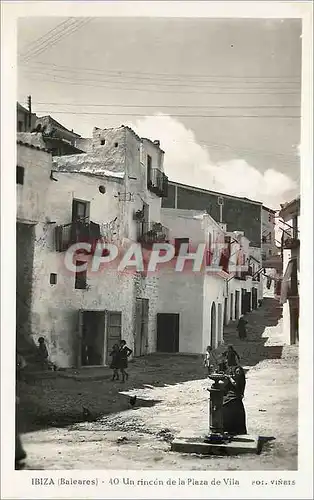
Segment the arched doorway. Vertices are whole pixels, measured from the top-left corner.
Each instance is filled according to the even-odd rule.
[[[210,344],[214,349],[216,346],[216,309],[215,302],[212,303],[211,312],[211,329],[210,340]]]

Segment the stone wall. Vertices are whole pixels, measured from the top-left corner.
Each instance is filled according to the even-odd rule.
[[[212,218],[218,222],[220,219],[220,207],[218,204],[218,197],[223,198],[222,221],[227,224],[228,231],[244,231],[245,236],[250,240],[252,246],[260,247],[261,243],[261,205],[260,203],[233,197],[224,194],[201,190],[191,187],[183,187],[170,182],[168,192],[168,198],[163,199],[162,207],[167,208],[187,209],[203,211],[208,211]],[[175,192],[177,192],[177,196],[175,199]],[[174,190],[172,186],[177,186]]]

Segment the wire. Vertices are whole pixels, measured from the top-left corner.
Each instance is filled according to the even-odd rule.
[[[36,57],[41,54],[64,38],[72,34],[76,31],[81,28],[89,22],[93,18],[87,18],[87,19],[76,21],[71,25],[70,25],[68,30],[62,30],[56,37],[51,37],[51,40],[46,40],[46,43],[41,44],[37,49],[29,51],[24,57],[23,60],[27,62],[33,57]],[[61,27],[62,23],[61,24],[59,27]]]
[[[293,87],[282,87],[279,89],[275,87],[251,87],[247,86],[241,87],[227,86],[224,84],[213,84],[214,82],[205,83],[205,85],[201,85],[193,83],[189,84],[185,83],[171,83],[171,84],[158,81],[156,82],[147,82],[136,80],[135,82],[131,81],[124,81],[120,78],[114,80],[110,77],[98,79],[90,78],[81,78],[77,76],[54,74],[56,73],[50,72],[56,70],[46,70],[45,72],[38,70],[33,70],[25,69],[24,73],[33,75],[34,74],[41,76],[50,76],[55,79],[56,78],[63,80],[65,79],[84,82],[103,83],[109,83],[117,85],[124,85],[135,84],[147,87],[147,86],[176,88],[185,87],[195,89],[214,89],[218,88],[222,90],[242,90],[246,91],[250,90],[254,90],[258,91],[262,90],[275,91],[284,91],[286,90],[298,93],[299,87],[291,88]],[[81,75],[80,71],[79,75]]]
[[[234,76],[230,75],[226,76],[220,75],[193,74],[187,73],[189,74],[172,73],[174,74],[166,73],[144,72],[137,71],[133,72],[122,70],[100,70],[96,68],[86,68],[82,67],[76,69],[79,71],[87,71],[104,73],[113,73],[117,74],[121,77],[121,73],[136,75],[149,75],[153,78],[156,76],[170,77],[170,79],[185,78],[193,78],[198,77],[202,78],[229,79],[281,79],[285,78],[292,79],[298,79],[299,82],[301,77],[295,75],[285,76],[246,76]],[[73,67],[68,66],[64,65],[57,65],[38,61],[37,64],[49,67],[69,69],[73,72]],[[282,83],[280,82],[272,82],[275,83]]]
[[[46,81],[52,84],[68,84],[72,86],[79,86],[95,88],[107,88],[120,91],[128,91],[165,93],[172,94],[174,93],[179,94],[218,95],[292,95],[299,95],[299,92],[293,91],[286,92],[284,88],[282,92],[272,92],[277,89],[268,89],[271,90],[267,92],[259,89],[252,89],[258,92],[247,91],[251,89],[239,89],[240,92],[229,91],[225,92],[219,91],[212,91],[210,92],[201,90],[200,92],[193,92],[190,90],[168,90],[157,88],[153,89],[147,88],[143,88],[117,87],[116,85],[124,82],[112,82],[115,86],[106,85],[106,83],[99,85],[90,84],[89,81],[97,83],[100,80],[86,80],[79,83],[76,78],[71,80],[64,77],[58,76],[58,80],[54,77],[48,78],[41,78],[40,81]],[[28,77],[31,79],[36,79],[38,82],[38,76],[37,78],[33,71]]]
[[[204,118],[211,118],[209,117],[218,118],[267,118],[296,119],[300,119],[300,116],[296,115],[208,115],[210,114],[204,115],[180,114],[171,114],[171,116],[178,117]],[[81,115],[91,115],[114,116],[142,116],[146,117],[155,116],[157,115],[151,115],[144,113],[112,113],[90,112],[67,111],[47,110],[38,110],[38,113],[66,114]]]
[[[99,104],[75,103],[53,102],[46,102],[32,101],[33,104],[43,105],[72,106],[78,107],[82,106],[87,107],[108,107],[131,108],[198,108],[202,109],[207,108],[213,108],[226,109],[233,108],[238,109],[247,108],[251,109],[276,108],[301,108],[297,105],[292,105],[288,106],[284,105],[241,105],[237,106],[213,105],[171,105],[157,104],[153,105],[137,104]]]
[[[53,33],[59,30],[57,29],[61,29],[65,24],[71,23],[71,20],[75,20],[75,18],[69,18],[61,23],[60,23],[52,29],[47,32],[47,33],[36,39],[32,42],[28,43],[24,48],[25,50],[21,53],[18,54],[21,56],[26,56],[31,49],[32,51],[31,47],[35,45],[35,49],[37,45],[35,44],[40,45],[41,42],[46,41],[54,37],[55,33]],[[40,63],[43,64],[47,64],[45,63]]]
[[[86,76],[102,77],[101,79],[97,78],[97,80],[90,80],[93,81],[97,81],[115,83],[138,84],[152,86],[161,85],[167,87],[194,87],[198,88],[215,87],[230,89],[234,88],[237,89],[245,88],[259,89],[268,87],[273,90],[277,90],[279,88],[269,85],[279,84],[281,89],[286,90],[298,90],[300,86],[298,82],[288,84],[289,86],[283,86],[283,82],[268,82],[265,87],[265,82],[238,82],[192,81],[189,83],[178,81],[169,83],[155,78],[145,82],[145,79],[134,76],[124,76],[117,74],[118,75],[92,73]],[[83,73],[82,70],[74,68],[66,72],[67,74],[62,70],[52,68],[48,68],[45,70],[36,68],[28,68],[24,69],[24,72],[35,72],[39,74],[49,75],[67,78],[71,78],[74,73],[78,73],[79,77]],[[242,85],[242,86],[233,87],[238,84]],[[296,87],[291,87],[291,85],[296,85]],[[259,86],[263,84],[263,88]]]

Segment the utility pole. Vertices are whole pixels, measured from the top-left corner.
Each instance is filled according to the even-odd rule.
[[[28,96],[27,100],[28,102],[28,109],[29,115],[28,114],[29,121],[28,119],[29,123],[29,128],[31,131],[31,124],[32,126],[31,122],[32,112],[32,107],[31,96]]]

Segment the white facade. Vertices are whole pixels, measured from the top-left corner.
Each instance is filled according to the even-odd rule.
[[[233,278],[233,272],[229,273],[222,271],[218,272],[212,269],[208,272],[193,272],[191,266],[183,272],[177,272],[172,269],[162,270],[159,276],[159,290],[158,309],[159,313],[179,314],[179,352],[194,353],[202,353],[208,344],[216,348],[223,340],[223,325],[239,318],[241,314],[241,306],[242,288],[251,290],[252,284],[249,280],[242,281]],[[200,243],[207,245],[211,242],[213,264],[222,251],[219,243],[224,242],[227,235],[231,237],[231,257],[229,263],[230,268],[237,265],[238,253],[241,244],[248,253],[249,245],[248,240],[246,247],[242,236],[226,232],[224,227],[217,223],[207,214],[189,210],[167,209],[162,208],[161,212],[162,224],[169,228],[169,239],[172,244],[176,239],[189,238],[189,251],[195,253]],[[245,263],[249,255],[244,255]]]
[[[280,211],[282,235],[282,259],[283,277],[281,295],[281,302],[283,306],[283,325],[286,344],[294,344],[298,339],[299,297],[300,275],[300,236],[299,232],[300,204],[300,198],[298,198],[282,206],[282,210]],[[291,270],[291,261],[295,262],[295,272]]]
[[[78,201],[87,207],[89,221],[99,226],[101,234],[106,242],[112,242],[119,248],[137,240],[139,228],[133,214],[147,204],[149,215],[147,221],[160,221],[161,197],[147,189],[147,171],[141,160],[146,154],[145,145],[130,128],[123,127],[94,133],[94,145],[90,153],[54,158],[53,167],[49,153],[18,146],[18,162],[25,170],[25,184],[18,186],[18,220],[35,222],[32,235],[26,242],[32,241],[32,249],[30,278],[32,282],[29,309],[29,337],[36,341],[42,335],[46,340],[51,359],[60,367],[79,366],[82,362],[82,338],[89,323],[95,322],[98,337],[92,348],[99,350],[95,364],[107,364],[112,332],[116,331],[127,343],[136,356],[156,351],[156,318],[158,294],[158,276],[146,277],[134,272],[118,273],[116,269],[94,272],[88,267],[86,275],[86,287],[76,288],[76,273],[69,270],[65,262],[65,251],[57,251],[56,236],[57,227],[71,224],[73,213],[73,201]],[[149,152],[152,157],[158,157],[158,165],[161,170],[163,154],[157,145],[152,144]],[[137,317],[141,302],[146,300],[146,317]],[[106,137],[105,145],[96,144],[99,137]],[[23,268],[20,264],[20,290],[24,286],[22,282]],[[38,136],[29,133],[29,142],[37,141]],[[25,236],[21,236],[20,245],[26,244]],[[81,254],[75,261],[84,259]]]
[[[262,209],[262,255],[263,261],[265,261],[278,253],[276,245],[275,236],[275,226],[276,222],[275,215],[275,211],[263,206]]]

